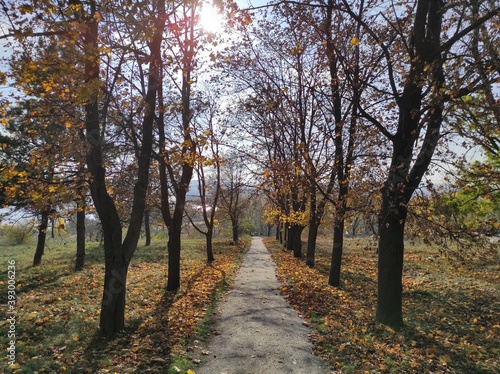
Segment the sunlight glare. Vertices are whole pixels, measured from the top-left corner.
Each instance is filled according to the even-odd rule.
[[[222,31],[223,25],[223,19],[217,8],[213,6],[210,2],[205,2],[201,10],[200,17],[200,25],[206,32],[211,33],[218,33]]]

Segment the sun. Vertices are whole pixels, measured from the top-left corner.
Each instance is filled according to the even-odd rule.
[[[223,18],[221,14],[216,7],[215,7],[209,2],[204,2],[200,14],[200,24],[202,28],[205,32],[212,33],[218,33],[222,32],[223,26]]]

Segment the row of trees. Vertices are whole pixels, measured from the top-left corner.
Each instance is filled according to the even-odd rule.
[[[481,144],[489,156],[485,163],[473,167],[488,179],[499,172],[493,160],[498,149],[498,102],[494,86],[499,74],[498,33],[490,29],[498,21],[499,7],[493,2],[455,2],[451,4],[428,0],[389,4],[372,1],[332,1],[284,2],[262,13],[253,26],[242,30],[242,52],[224,67],[240,89],[239,102],[234,110],[245,118],[249,153],[263,167],[264,189],[273,203],[267,217],[284,226],[287,249],[293,249],[296,257],[301,257],[301,232],[308,225],[306,264],[314,267],[314,253],[317,231],[328,203],[334,204],[335,216],[330,285],[339,286],[346,219],[356,214],[378,215],[378,290],[377,321],[394,326],[402,326],[402,277],[405,233],[409,219],[421,225],[423,207],[436,212],[450,205],[426,175],[430,172],[433,159],[452,161],[451,150],[452,134],[474,139],[474,144]],[[434,224],[426,223],[427,231],[421,230],[425,240],[439,237],[431,232],[438,231],[442,238],[478,239],[478,226],[484,225],[484,218],[469,226],[462,218],[451,223],[449,210]],[[498,191],[495,187],[479,192],[473,199],[490,200],[489,226],[498,230]],[[454,168],[456,187],[466,175]],[[468,175],[480,185],[480,177]],[[459,204],[457,195],[453,193],[452,200]],[[469,106],[480,101],[481,107]],[[440,194],[433,203],[429,200]]]
[[[45,235],[46,223],[57,206],[66,208],[71,201],[84,223],[88,190],[104,231],[105,273],[100,326],[105,335],[124,329],[127,270],[138,243],[144,219],[156,205],[168,230],[168,292],[180,287],[181,233],[189,186],[197,179],[203,224],[188,213],[188,218],[207,239],[207,260],[214,260],[211,244],[218,207],[226,207],[233,225],[233,239],[237,240],[238,224],[244,203],[241,194],[250,181],[269,198],[265,219],[281,228],[281,238],[296,257],[302,257],[301,234],[308,225],[306,264],[314,266],[316,235],[328,209],[334,210],[334,241],[329,284],[339,286],[345,222],[356,213],[369,217],[378,214],[379,282],[377,320],[393,326],[402,325],[402,272],[406,221],[413,205],[429,204],[425,196],[412,200],[437,153],[448,150],[444,135],[458,130],[462,136],[469,134],[491,154],[487,166],[477,164],[476,171],[498,172],[498,121],[494,82],[499,78],[498,34],[484,32],[498,20],[499,9],[494,1],[445,4],[438,0],[418,0],[408,3],[368,1],[282,1],[248,12],[241,11],[233,1],[217,2],[232,28],[218,36],[204,32],[197,23],[203,3],[196,0],[169,2],[164,0],[124,1],[27,1],[21,5],[2,0],[2,37],[11,50],[7,80],[18,90],[4,101],[5,124],[11,134],[2,133],[2,198],[4,204],[25,204],[41,214],[40,235]],[[223,159],[231,147],[240,155]],[[482,191],[481,196],[493,196],[495,191]]]
[[[45,235],[48,219],[55,206],[82,200],[87,192],[78,188],[80,181],[90,190],[93,205],[102,225],[105,260],[105,274],[100,326],[104,335],[123,330],[127,271],[138,242],[149,193],[158,193],[161,214],[168,231],[169,274],[166,287],[169,292],[180,286],[180,238],[187,193],[194,173],[198,173],[200,183],[206,183],[202,174],[215,165],[219,174],[221,159],[217,147],[217,140],[211,129],[214,120],[201,120],[200,115],[216,108],[202,93],[192,93],[199,61],[211,37],[199,28],[198,19],[202,5],[200,1],[176,2],[155,1],[110,3],[93,1],[45,2],[34,1],[21,4],[3,3],[3,19],[7,24],[3,39],[7,39],[12,52],[8,77],[20,92],[17,97],[19,102],[37,106],[38,111],[28,110],[14,116],[12,101],[7,103],[6,124],[10,133],[2,137],[5,154],[3,172],[3,198],[7,204],[27,204],[41,214],[40,235]],[[213,230],[214,217],[207,214],[208,238]],[[17,146],[18,139],[30,148],[24,150]],[[226,200],[231,199],[234,192],[220,194]],[[151,172],[155,175],[156,186],[150,183]],[[77,179],[73,174],[81,170],[83,174]],[[236,201],[232,213],[242,205]],[[78,207],[76,211],[84,213],[85,207]],[[236,13],[233,17],[237,22],[241,16]],[[208,182],[200,191],[208,189]],[[30,145],[27,136],[33,139]]]

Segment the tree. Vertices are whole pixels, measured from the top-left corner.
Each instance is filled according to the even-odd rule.
[[[379,216],[379,244],[377,321],[396,327],[403,325],[402,310],[402,279],[404,244],[404,230],[410,200],[429,167],[440,137],[444,108],[450,98],[462,95],[479,86],[461,86],[462,82],[447,81],[445,56],[452,54],[454,48],[459,49],[458,42],[465,40],[474,29],[498,14],[499,8],[485,9],[482,18],[463,20],[468,22],[456,24],[454,32],[444,31],[454,19],[446,13],[467,14],[466,9],[456,4],[446,6],[440,0],[417,0],[414,7],[408,6],[401,15],[393,8],[397,16],[393,20],[386,19],[390,28],[394,31],[395,35],[388,39],[388,29],[381,28],[386,34],[381,34],[374,21],[370,24],[353,12],[348,3],[343,1],[347,13],[369,33],[370,37],[381,49],[384,55],[387,82],[390,88],[388,92],[382,88],[374,87],[375,91],[393,98],[388,108],[397,110],[397,119],[393,127],[384,125],[377,115],[370,115],[362,105],[358,106],[361,113],[389,140],[391,147],[391,160],[388,173],[382,189],[382,204]],[[407,66],[403,70],[399,67],[402,62]],[[411,22],[411,28],[404,21]]]
[[[316,197],[316,183],[330,173],[327,163],[331,150],[328,144],[333,139],[325,135],[323,130],[327,125],[330,109],[323,99],[327,88],[320,63],[319,50],[320,41],[311,24],[303,20],[317,15],[299,6],[286,5],[264,14],[258,25],[243,31],[242,42],[247,47],[229,58],[228,69],[237,80],[239,90],[244,92],[239,103],[241,112],[247,111],[244,122],[248,124],[246,128],[252,145],[247,152],[255,163],[264,168],[262,189],[276,205],[276,215],[284,225],[287,248],[294,251],[296,257],[302,257],[301,233],[309,221],[310,226],[308,242],[309,253],[308,260],[312,262],[317,230],[327,201]]]
[[[345,23],[339,22],[335,27],[335,34],[332,23],[334,14],[334,1],[328,0],[324,29],[326,44],[326,54],[329,70],[334,122],[334,133],[335,151],[333,173],[336,177],[338,187],[337,191],[334,227],[333,245],[329,279],[328,283],[332,286],[339,286],[340,282],[341,266],[343,251],[344,230],[352,171],[356,157],[355,152],[358,125],[358,107],[363,88],[367,83],[369,76],[364,76],[365,82],[360,79],[361,73],[360,49],[358,44],[361,37],[361,28],[359,24],[351,31]],[[342,40],[348,35],[352,35],[349,43],[353,58],[349,59],[350,51],[342,48]],[[341,73],[343,69],[350,84],[347,88],[341,89]],[[362,0],[359,5],[359,16],[365,12],[365,4]],[[350,105],[346,107],[345,102],[346,90],[350,92]],[[330,189],[326,189],[326,198],[330,197]],[[344,143],[347,136],[347,148]]]
[[[193,117],[192,98],[192,86],[195,79],[194,75],[200,43],[196,20],[201,6],[197,2],[186,2],[178,6],[173,4],[174,8],[171,13],[168,26],[173,40],[170,47],[172,71],[167,71],[163,73],[170,77],[173,89],[180,94],[180,99],[176,97],[165,97],[162,90],[160,94],[160,104],[161,110],[158,123],[159,131],[159,150],[158,155],[161,190],[161,211],[164,222],[168,229],[168,252],[169,256],[168,269],[167,291],[176,291],[180,286],[181,233],[187,194],[193,174],[196,160],[197,140],[193,138],[191,126]],[[165,113],[169,108],[171,116],[167,117]],[[177,73],[182,74],[179,83]],[[178,119],[179,126],[175,126]],[[173,121],[170,125],[167,120]]]
[[[207,261],[210,262],[214,261],[213,248],[212,242],[216,223],[216,212],[218,208],[221,188],[221,169],[224,162],[219,150],[220,141],[216,136],[216,119],[218,112],[218,104],[212,95],[208,94],[206,101],[206,107],[204,110],[205,118],[195,122],[204,122],[205,127],[199,123],[193,129],[197,140],[197,153],[198,155],[195,168],[196,173],[200,200],[194,214],[187,213],[189,219],[191,223],[196,230],[205,236],[206,240]],[[205,231],[195,222],[196,212],[201,211]]]
[[[236,154],[230,154],[224,158],[224,166],[221,173],[220,204],[220,209],[224,211],[228,216],[231,223],[232,237],[232,242],[237,243],[239,239],[240,221],[244,209],[247,205],[248,201],[248,196],[245,196],[246,189],[246,185],[243,162],[241,158]]]
[[[98,93],[99,85],[99,23],[101,15],[97,11],[97,3],[91,0],[86,11],[82,3],[78,3],[77,19],[84,26],[83,33],[85,83],[90,91],[85,104],[85,127],[88,144],[87,165],[92,176],[90,186],[92,197],[103,228],[105,259],[105,273],[103,297],[101,306],[100,329],[106,336],[124,329],[126,284],[127,270],[139,240],[145,206],[153,139],[153,129],[158,88],[161,84],[160,66],[162,65],[161,46],[165,24],[165,2],[160,0],[154,3],[154,12],[153,17],[154,31],[148,39],[150,52],[148,81],[144,102],[144,112],[142,122],[142,140],[137,159],[137,178],[134,188],[134,195],[127,233],[122,243],[122,226],[114,201],[107,191],[106,170],[103,155],[101,131],[101,122]]]
[[[40,265],[44,252],[46,235],[49,219],[54,219],[57,214],[57,207],[62,208],[76,197],[72,190],[75,175],[66,169],[72,161],[65,149],[67,145],[73,144],[71,132],[66,128],[66,116],[62,113],[57,114],[56,110],[47,99],[37,100],[32,99],[25,101],[7,112],[6,134],[3,138],[1,151],[2,165],[1,174],[4,193],[4,204],[15,207],[16,211],[23,210],[39,217],[38,239],[33,262],[34,266]],[[50,107],[49,116],[46,107]],[[62,140],[67,139],[67,144]]]

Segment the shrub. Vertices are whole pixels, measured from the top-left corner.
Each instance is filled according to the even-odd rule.
[[[31,229],[29,228],[23,227],[19,225],[13,225],[5,224],[0,226],[0,236],[2,239],[6,239],[9,244],[14,245],[20,245],[25,243],[31,234]]]

